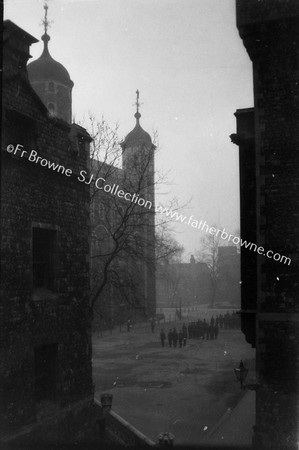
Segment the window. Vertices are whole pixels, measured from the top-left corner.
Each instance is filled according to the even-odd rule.
[[[18,144],[23,145],[25,150],[31,149],[36,147],[36,126],[34,121],[28,117],[14,110],[6,110],[5,115],[4,127],[3,128],[4,145],[12,144],[15,146]]]
[[[79,138],[78,136],[78,143],[79,149],[82,155],[84,154],[85,150],[85,142],[86,142],[84,137],[80,136]]]
[[[55,92],[55,85],[51,80],[48,84],[48,91],[51,92]]]
[[[35,349],[34,359],[35,381],[35,398],[37,402],[41,402],[43,400],[55,400],[56,392],[57,364],[58,343],[41,346]]]
[[[104,219],[105,215],[105,207],[101,202],[98,206],[98,211],[99,217],[100,219]]]
[[[54,116],[56,113],[56,109],[54,104],[53,103],[49,103],[48,106],[49,115],[52,116]]]
[[[33,228],[32,235],[32,246],[33,268],[33,285],[34,289],[41,288],[45,288],[50,290],[54,290],[54,257],[55,243],[56,231],[42,228]]]

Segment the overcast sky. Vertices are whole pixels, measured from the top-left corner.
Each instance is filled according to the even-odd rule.
[[[253,106],[251,63],[236,29],[235,20],[235,0],[49,0],[48,20],[54,20],[48,32],[51,37],[49,48],[52,57],[65,66],[74,82],[73,95],[73,114],[78,122],[91,111],[99,118],[103,115],[111,124],[119,122],[121,139],[135,126],[134,112],[135,92],[139,88],[141,104],[141,126],[151,134],[158,129],[160,149],[156,159],[156,169],[168,174],[169,183],[158,190],[157,203],[167,204],[167,200],[175,196],[182,205],[191,200],[188,207],[180,212],[206,221],[210,225],[216,224],[225,228],[232,234],[239,226],[239,201],[238,148],[230,142],[229,135],[235,131],[235,109]],[[42,0],[4,0],[4,16],[39,39],[44,32],[41,23],[44,13]],[[198,249],[202,233],[186,225],[178,226],[174,221],[173,228],[177,231],[176,238],[186,249],[186,259]],[[40,42],[31,46],[32,60],[40,56],[44,44]]]

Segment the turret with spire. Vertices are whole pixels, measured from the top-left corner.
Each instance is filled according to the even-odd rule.
[[[143,261],[144,269],[141,278],[144,277],[140,283],[143,287],[141,298],[143,297],[145,310],[150,316],[155,314],[156,309],[155,270],[155,190],[154,159],[156,146],[152,142],[151,136],[141,127],[140,122],[141,116],[140,111],[139,89],[136,92],[136,111],[134,115],[136,122],[135,126],[131,132],[125,138],[121,145],[122,149],[122,153],[123,167],[129,191],[136,194],[147,201],[151,202],[151,210],[144,214],[145,210],[137,217],[142,222],[137,225],[138,232],[142,233],[143,243]]]
[[[148,168],[154,170],[154,159],[153,155],[155,148],[150,135],[141,127],[140,122],[141,115],[139,111],[140,107],[139,96],[140,94],[138,89],[136,92],[136,112],[134,116],[136,120],[136,124],[133,130],[128,134],[124,140],[121,145],[123,151],[122,155],[123,161],[123,168],[128,171],[132,173],[135,169],[137,170],[141,168],[143,163],[147,164]],[[153,160],[148,164],[149,159]]]
[[[44,6],[45,14],[42,23],[44,27],[44,33],[41,38],[44,44],[43,52],[39,58],[27,65],[29,79],[30,83],[45,105],[48,109],[50,114],[71,123],[72,115],[72,89],[74,84],[68,72],[63,65],[53,59],[49,52],[48,44],[50,40],[50,36],[48,34],[48,29],[50,25],[48,18],[48,6],[46,2]]]

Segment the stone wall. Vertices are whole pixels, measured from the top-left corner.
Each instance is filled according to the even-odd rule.
[[[258,448],[273,448],[278,449],[297,448],[299,415],[298,401],[299,359],[298,337],[299,309],[298,296],[299,290],[298,278],[299,268],[298,245],[299,236],[298,205],[299,162],[298,157],[299,133],[299,68],[298,64],[299,42],[299,5],[297,1],[237,1],[237,24],[245,46],[253,62],[255,122],[255,157],[256,197],[256,222],[257,244],[278,254],[291,258],[291,263],[278,261],[262,256],[257,258],[257,305],[256,338],[258,383],[257,398],[257,424],[255,441]]]
[[[121,448],[124,447],[132,447],[136,448],[151,447],[156,444],[143,434],[117,414],[112,410],[108,411],[104,411],[104,427],[106,440],[112,444],[117,445]],[[95,399],[95,405],[101,406],[101,404]]]
[[[1,188],[1,231],[2,237],[1,260],[1,346],[1,436],[6,439],[16,434],[23,426],[31,426],[46,419],[55,418],[63,408],[92,395],[91,346],[89,300],[89,188],[77,180],[80,169],[87,169],[89,137],[84,129],[76,127],[78,146],[77,152],[69,138],[71,127],[66,123],[56,118],[50,118],[46,109],[29,84],[26,74],[26,53],[19,52],[19,65],[7,64],[10,72],[4,72],[3,89],[2,157]],[[35,248],[34,233],[42,233],[53,240],[51,244],[44,239],[43,245],[49,249],[46,260],[36,261]],[[6,45],[15,39],[27,39],[27,34],[10,23],[6,27]],[[32,150],[44,160],[59,164],[70,170],[67,175],[42,165],[34,160]],[[44,278],[35,283],[35,277],[37,273]],[[23,146],[16,151],[17,143]],[[50,375],[45,374],[48,369],[52,371]],[[44,357],[40,356],[40,352],[46,352]]]

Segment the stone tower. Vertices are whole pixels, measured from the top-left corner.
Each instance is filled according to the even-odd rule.
[[[122,158],[126,181],[130,187],[130,191],[138,194],[140,198],[151,202],[151,206],[150,210],[140,206],[140,213],[138,216],[142,223],[137,224],[136,233],[141,235],[143,253],[142,257],[143,273],[144,278],[140,284],[143,288],[144,305],[148,315],[154,315],[156,307],[155,282],[155,221],[154,160],[155,146],[152,142],[151,136],[141,127],[140,122],[141,115],[139,111],[139,91],[137,91],[137,100],[136,102],[137,110],[135,114],[136,124],[134,128],[126,137],[122,144]],[[137,203],[142,206],[142,201]]]
[[[47,17],[48,6],[44,5],[45,15],[44,22],[45,32],[42,37],[44,44],[44,48],[40,57],[36,60],[30,63],[27,68],[28,72],[29,80],[32,86],[45,105],[48,109],[51,116],[55,116],[71,124],[72,116],[72,89],[74,84],[68,72],[62,64],[54,60],[50,55],[48,45],[50,38],[47,32],[49,24]]]

